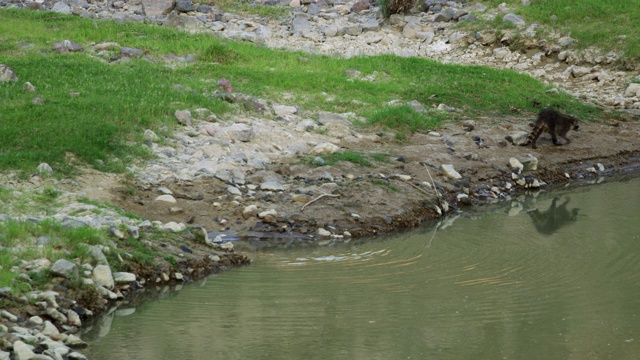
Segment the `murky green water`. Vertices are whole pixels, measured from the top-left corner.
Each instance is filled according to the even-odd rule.
[[[440,224],[438,228],[426,228],[385,239],[319,248],[262,250],[253,254],[254,263],[165,295],[138,308],[124,307],[104,319],[83,336],[92,343],[85,353],[92,359],[490,359],[640,359],[640,178],[537,197],[481,216],[462,216]]]

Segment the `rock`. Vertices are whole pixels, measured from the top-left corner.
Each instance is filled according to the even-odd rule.
[[[445,104],[439,104],[437,108],[437,110],[441,111],[454,112],[456,111],[456,109]]]
[[[250,205],[246,207],[245,207],[242,212],[242,215],[245,220],[256,216],[259,212],[259,208],[255,205]]]
[[[315,154],[332,154],[337,152],[340,151],[340,147],[336,145],[326,142],[316,145],[310,152],[310,153]]]
[[[54,263],[50,269],[50,271],[53,275],[73,279],[78,277],[79,271],[77,265],[74,263],[64,259],[59,259]]]
[[[625,98],[626,97],[633,97],[635,96],[640,97],[640,83],[630,83],[624,93]]]
[[[233,195],[241,196],[242,194],[242,192],[237,187],[230,185],[228,185],[226,190]]]
[[[357,0],[353,5],[350,10],[353,12],[359,13],[370,8],[370,1],[368,0]]]
[[[264,211],[259,213],[258,216],[261,219],[266,218],[264,217],[270,216],[277,217],[277,211],[274,209],[269,209],[271,210]]]
[[[449,164],[442,164],[440,168],[443,174],[451,179],[455,180],[459,180],[463,177],[454,169],[454,166]]]
[[[73,52],[79,52],[85,50],[82,46],[77,43],[70,40],[62,40],[64,41],[57,42],[52,45],[53,50],[60,54],[64,53]]]
[[[66,2],[62,1],[58,1],[52,6],[51,11],[54,12],[69,15],[72,13],[71,8]]]
[[[59,311],[52,307],[48,307],[45,311],[45,314],[60,324],[66,324],[68,320],[67,316],[66,316]]]
[[[274,112],[277,116],[283,116],[295,114],[297,112],[297,108],[294,106],[277,105],[273,105],[272,108]]]
[[[503,18],[503,22],[508,22],[513,24],[514,25],[519,28],[523,28],[526,24],[524,20],[520,17],[512,13],[507,13]]]
[[[18,78],[11,68],[6,65],[2,64],[0,64],[0,82],[17,82]]]
[[[321,111],[317,113],[318,117],[318,120],[317,120],[320,125],[326,125],[331,123],[335,123],[342,124],[350,126],[351,122],[344,117],[344,116],[340,114],[322,111]]]
[[[80,328],[82,326],[82,322],[80,317],[78,313],[71,309],[66,310],[66,315],[68,319],[68,323],[72,325],[73,326]]]
[[[142,0],[142,6],[144,13],[148,16],[159,16],[168,14],[174,8],[176,1],[174,0]]]
[[[598,171],[603,172],[605,171],[605,167],[600,163],[597,163],[596,166],[598,170]]]
[[[140,58],[144,56],[144,50],[135,48],[125,47],[121,47],[120,49],[120,53],[119,53],[121,57],[136,58]]]
[[[57,334],[59,334],[59,330],[58,329],[54,324],[47,320],[48,321],[44,321],[44,323],[43,327],[41,331],[43,335],[49,336]]]
[[[178,0],[176,1],[175,10],[178,12],[184,13],[188,12],[195,11],[195,8],[191,0]]]
[[[517,131],[512,133],[511,133],[505,137],[506,140],[510,142],[514,145],[524,145],[527,141],[527,139],[530,133],[525,131]]]
[[[522,171],[524,169],[524,165],[517,159],[514,157],[513,157],[509,159],[510,166],[514,169],[519,169],[519,171]]]
[[[186,225],[183,223],[169,222],[163,225],[162,224],[162,229],[171,231],[175,232],[179,232],[184,230],[186,229]]]
[[[177,200],[171,195],[160,195],[154,200],[157,201],[158,201],[170,203],[177,203]]]
[[[526,158],[522,160],[522,165],[524,166],[523,170],[530,171],[536,171],[538,168],[538,159],[532,155],[531,154],[527,154]]]
[[[18,317],[15,315],[6,310],[1,310],[0,313],[0,317],[8,320],[11,322],[16,322],[18,321]]]
[[[113,279],[115,284],[130,283],[135,282],[136,280],[136,276],[134,273],[126,272],[115,272],[117,273],[113,273]]]
[[[309,196],[301,194],[296,194],[292,195],[292,200],[299,203],[304,204],[305,204],[312,200],[311,199]]]
[[[261,190],[278,191],[282,191],[288,189],[288,186],[281,183],[277,180],[270,180],[261,184],[260,187]]]
[[[175,114],[174,114],[178,122],[179,123],[183,125],[190,126],[191,126],[192,122],[191,119],[191,112],[188,110],[176,110]]]
[[[18,340],[13,343],[13,360],[28,360],[36,358],[36,354],[32,351],[32,347],[26,344],[20,340]]]
[[[42,163],[38,165],[37,170],[39,174],[44,175],[48,175],[52,173],[53,171],[53,170],[49,164],[45,163]]]
[[[115,284],[110,267],[107,265],[97,265],[93,270],[92,277],[96,284],[104,287],[109,290],[113,289]]]
[[[318,231],[318,235],[324,237],[328,237],[332,235],[331,232],[323,228],[318,228],[317,233]]]
[[[144,133],[144,138],[149,141],[154,142],[158,142],[160,139],[152,130],[148,129],[146,129]]]
[[[504,47],[498,47],[500,48],[495,48],[493,51],[493,55],[496,59],[501,60],[511,54],[511,52],[508,48]]]
[[[78,337],[76,335],[70,334],[69,334],[64,341],[64,343],[68,346],[72,348],[80,349],[85,348],[89,345],[83,341]]]
[[[291,31],[294,36],[303,36],[305,35],[310,36],[313,30],[312,29],[311,23],[306,19],[302,17],[298,16],[296,16],[293,20],[291,26]]]
[[[253,139],[255,135],[253,127],[246,124],[234,124],[224,129],[227,134],[233,139],[243,142],[248,142]]]

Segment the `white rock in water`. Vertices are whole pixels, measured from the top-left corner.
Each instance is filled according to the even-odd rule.
[[[167,195],[161,195],[156,198],[155,201],[159,201],[171,203],[177,203],[177,200],[171,195],[165,194]]]
[[[226,242],[220,245],[220,247],[221,249],[226,250],[233,250],[234,246],[233,243],[229,242]]]
[[[605,167],[600,163],[597,163],[596,165],[598,169],[600,172],[604,172],[605,171]]]
[[[459,180],[463,177],[454,169],[454,166],[449,164],[442,164],[441,166],[441,170],[445,176],[446,176],[454,180]]]
[[[107,289],[113,289],[115,284],[110,267],[107,265],[98,265],[94,268],[93,272],[93,279],[95,283],[102,286]]]
[[[597,171],[594,167],[590,167],[586,169],[584,169],[588,172],[597,173]]]
[[[524,168],[524,165],[517,159],[515,157],[511,157],[509,160],[510,166],[514,169],[520,169],[521,172]]]
[[[330,232],[323,228],[319,228],[318,231],[318,235],[325,237],[331,236],[331,232]]]

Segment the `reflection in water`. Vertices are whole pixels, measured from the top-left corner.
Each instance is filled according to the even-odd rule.
[[[577,208],[568,209],[567,206],[570,200],[569,196],[565,196],[565,200],[558,206],[557,203],[560,197],[554,197],[548,209],[544,211],[541,211],[537,208],[527,213],[529,215],[537,231],[542,234],[551,235],[564,226],[573,223],[577,220],[579,209]]]
[[[162,294],[158,299],[140,305],[126,304],[126,312],[112,312],[107,320],[89,330],[93,337],[82,335],[91,344],[84,352],[92,359],[379,359],[636,359],[640,356],[640,230],[637,223],[640,206],[639,179],[624,183],[606,184],[571,195],[571,204],[582,213],[570,226],[556,226],[548,236],[531,230],[531,218],[519,202],[490,214],[450,217],[436,227],[424,228],[386,238],[316,247],[256,248],[252,265],[210,278],[205,283]],[[540,195],[536,201],[572,212],[561,196],[557,201]]]

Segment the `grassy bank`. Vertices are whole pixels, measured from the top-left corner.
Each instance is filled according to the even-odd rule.
[[[518,14],[524,17],[528,23],[534,22],[557,30],[578,40],[576,47],[581,48],[592,46],[607,50],[620,49],[624,51],[623,56],[636,59],[640,59],[640,33],[637,29],[640,25],[640,0],[613,1],[609,0],[588,0],[580,1],[558,0],[532,0],[529,5],[523,6],[521,0],[489,0],[480,2],[495,8],[501,3],[505,3]]]
[[[546,94],[547,87],[538,81],[511,71],[499,71],[486,68],[445,65],[423,59],[388,56],[342,59],[272,50],[251,44],[231,42],[205,34],[193,35],[171,29],[132,23],[121,24],[43,12],[0,10],[0,30],[4,41],[0,43],[0,62],[11,67],[20,79],[17,84],[0,84],[0,170],[15,169],[31,172],[39,162],[47,162],[62,174],[72,172],[73,166],[68,159],[76,159],[102,170],[121,171],[133,158],[147,155],[139,145],[146,128],[167,135],[176,122],[172,115],[178,109],[207,108],[222,117],[237,109],[211,96],[220,77],[228,78],[236,91],[284,104],[297,105],[309,114],[316,110],[356,113],[375,123],[402,131],[426,131],[447,119],[468,118],[487,113],[497,115],[517,111],[534,111],[533,99],[545,105],[563,108],[587,119],[595,110],[582,105],[567,95]],[[114,41],[123,46],[142,49],[150,60],[138,59],[124,63],[109,63],[89,49],[89,44]],[[428,109],[443,103],[462,110],[453,114],[434,112],[419,113],[405,106],[388,107],[388,101],[418,101]],[[84,53],[58,54],[51,50],[52,43],[67,39],[72,40],[86,47]],[[193,63],[170,65],[160,59],[169,54],[183,56],[194,54],[197,60]],[[28,81],[36,87],[36,93],[23,92],[21,85]],[[33,97],[43,98],[43,105],[32,104]],[[348,69],[355,69],[362,75],[354,77]],[[374,80],[363,80],[364,75]]]

